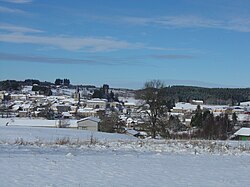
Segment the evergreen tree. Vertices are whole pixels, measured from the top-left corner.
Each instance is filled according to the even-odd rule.
[[[69,86],[70,84],[70,80],[68,79],[64,79],[63,82],[64,87],[65,86]]]
[[[233,125],[236,125],[238,120],[238,118],[235,112],[232,114],[232,121]]]
[[[191,122],[191,126],[194,127],[202,127],[202,123],[203,119],[202,111],[200,105],[198,105],[196,111],[195,110],[195,115],[192,117]]]
[[[55,85],[62,85],[63,84],[63,80],[61,79],[56,79],[55,81]]]

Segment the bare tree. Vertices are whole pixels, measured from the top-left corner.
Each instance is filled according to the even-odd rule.
[[[151,80],[153,81],[146,82],[144,88],[136,93],[136,98],[144,100],[147,105],[149,106],[149,110],[147,112],[149,119],[149,129],[153,138],[155,138],[159,129],[159,124],[162,120],[167,111],[166,102],[167,102],[166,98],[166,94],[164,88],[164,84],[162,81],[158,80]]]
[[[119,133],[123,133],[125,128],[125,123],[120,120],[117,112],[113,112],[109,115],[104,115],[106,114],[99,115],[99,116],[101,120],[100,124],[99,125],[99,130],[103,132],[107,132],[112,133],[116,132]]]

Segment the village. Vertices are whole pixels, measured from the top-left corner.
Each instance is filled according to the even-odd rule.
[[[150,136],[144,128],[149,119],[149,112],[148,105],[142,100],[136,99],[133,90],[109,88],[109,85],[105,84],[100,88],[84,87],[69,88],[64,86],[57,86],[51,89],[52,95],[48,96],[32,89],[36,84],[30,86],[25,86],[19,91],[8,92],[6,91],[0,91],[0,104],[1,102],[0,119],[1,125],[10,126],[48,127],[53,128],[72,128],[82,130],[112,132],[125,133],[133,136],[145,138]],[[186,136],[196,129],[190,124],[198,106],[201,110],[210,112],[215,116],[227,114],[230,120],[233,121],[233,115],[235,115],[234,134],[230,137],[245,140],[250,138],[250,132],[248,128],[250,125],[250,102],[241,102],[239,106],[221,105],[207,105],[201,100],[193,100],[190,102],[176,102],[174,106],[167,112],[168,119],[172,117],[176,119],[173,123],[175,131],[170,131],[176,135],[186,134]],[[112,121],[115,117],[116,121],[109,122],[110,120],[100,126],[105,117],[109,117]],[[113,123],[111,129],[105,127],[109,123]]]

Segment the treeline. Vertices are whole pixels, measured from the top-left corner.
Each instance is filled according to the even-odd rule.
[[[34,86],[34,85],[49,87],[61,86],[66,87],[73,89],[80,88],[94,89],[97,88],[93,85],[73,85],[71,84],[69,79],[56,79],[54,83],[45,81],[41,81],[36,79],[27,79],[23,81],[11,80],[6,80],[0,81],[0,90],[9,91],[17,91],[21,90],[23,86]]]
[[[10,80],[6,80],[4,81],[0,81],[0,90],[9,91],[13,91],[20,90],[22,87],[23,82],[22,81]]]
[[[25,81],[9,80],[0,81],[0,90],[9,91],[17,91],[21,90],[23,86],[29,86],[38,85],[44,87],[49,87],[54,85],[55,84],[46,81],[42,82],[38,80],[32,79],[26,79]]]
[[[68,79],[56,79],[55,81],[55,85],[59,85],[68,86],[70,85],[70,80]]]
[[[195,128],[196,131],[192,134],[193,137],[207,139],[219,139],[224,140],[228,138],[233,134],[234,130],[234,126],[236,125],[237,121],[237,116],[234,112],[231,120],[230,121],[228,114],[222,114],[218,116],[214,116],[209,110],[202,111],[198,104],[195,114],[192,118],[190,126]]]
[[[176,102],[190,102],[195,99],[196,100],[202,100],[207,104],[225,104],[236,105],[240,103],[241,102],[250,100],[250,88],[205,88],[201,87],[183,86],[170,86],[165,88],[165,92],[167,96],[171,97]]]

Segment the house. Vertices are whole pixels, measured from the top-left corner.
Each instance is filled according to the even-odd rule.
[[[131,102],[129,103],[130,102],[126,102],[124,103],[124,107],[125,107],[127,111],[125,112],[129,113],[133,112],[135,110],[136,104]]]
[[[62,112],[62,118],[67,119],[72,118],[72,114],[71,114],[68,112]]]
[[[234,139],[239,140],[250,140],[250,128],[246,128],[244,127],[238,130],[238,131],[234,133]]]
[[[0,91],[0,100],[4,100],[5,91],[4,93],[4,91]]]
[[[68,105],[57,105],[56,108],[58,113],[61,114],[64,112],[67,112],[71,110],[70,106]]]
[[[99,109],[105,109],[107,104],[107,100],[103,99],[94,98],[96,99],[88,100],[87,99],[86,106],[88,108],[97,109],[101,108]]]
[[[240,106],[246,107],[250,106],[250,101],[246,101],[248,102],[242,102],[241,101]]]
[[[201,100],[193,100],[192,99],[191,104],[196,105],[203,105],[205,103]]]
[[[84,107],[86,108],[81,108],[77,110],[77,114],[80,116],[87,117],[94,116],[98,116],[98,112],[103,111],[105,112],[105,109],[95,109]]]
[[[26,95],[24,94],[11,94],[10,96],[11,100],[15,100],[13,101],[18,100],[26,100]]]
[[[87,117],[77,121],[77,125],[78,129],[88,130],[93,131],[98,131],[99,127],[99,125],[100,119],[92,116],[88,117]]]

